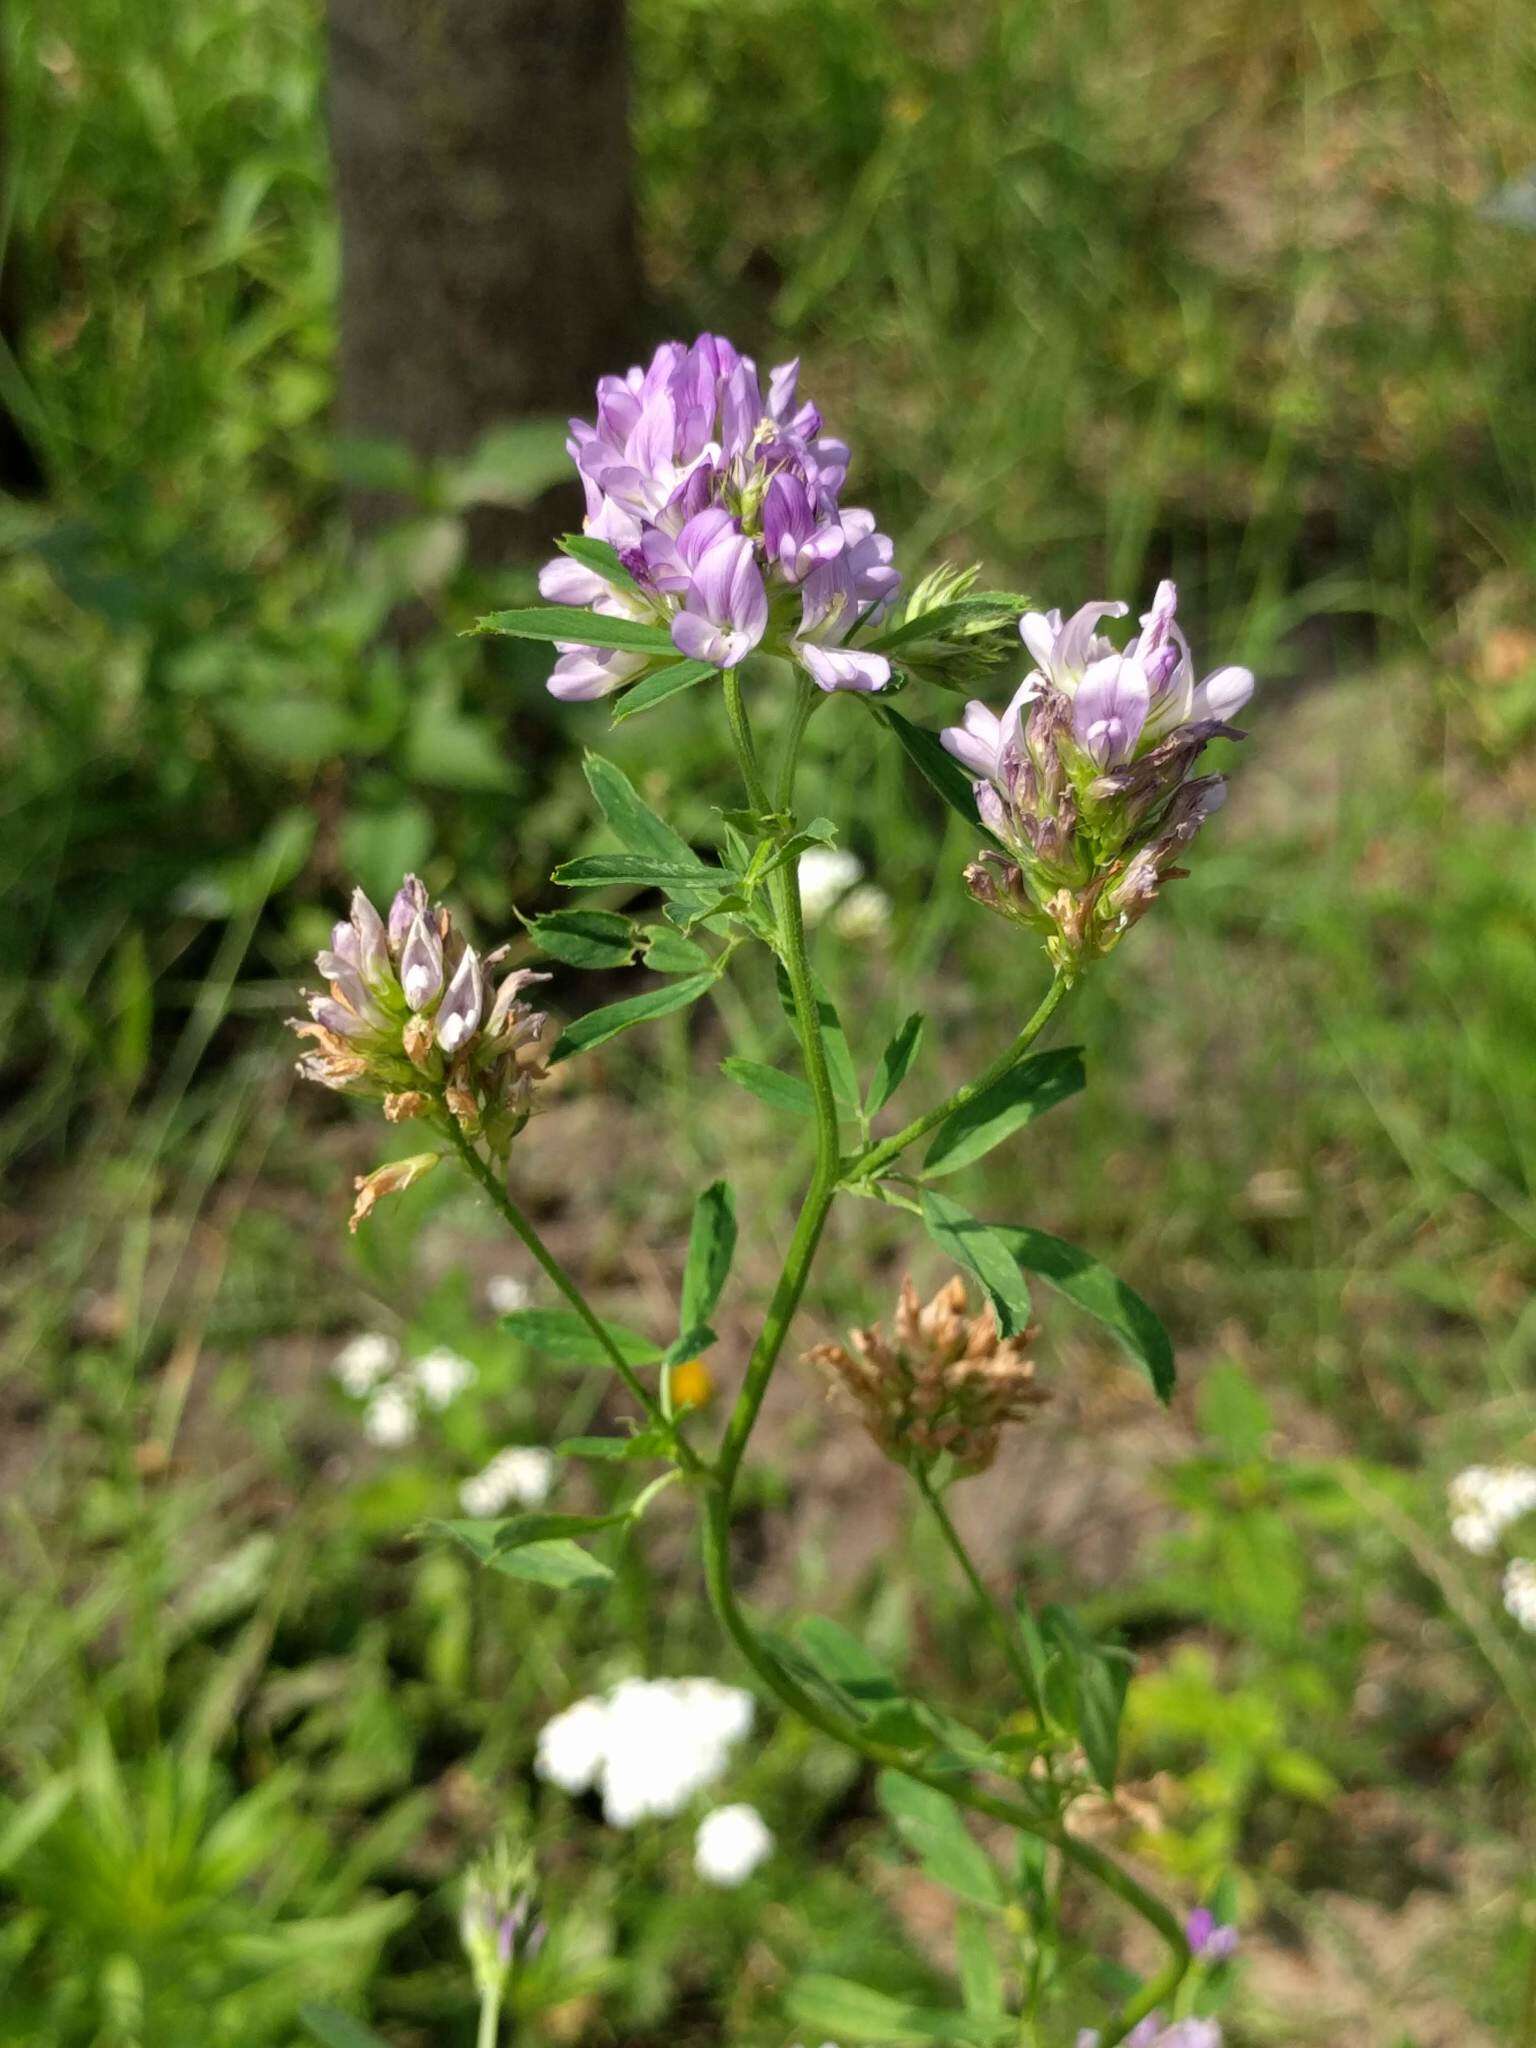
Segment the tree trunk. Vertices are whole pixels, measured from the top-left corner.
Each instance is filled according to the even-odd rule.
[[[424,457],[460,455],[499,422],[589,408],[596,376],[627,364],[636,334],[640,283],[632,204],[624,0],[329,0],[331,134],[342,234],[340,426],[348,436],[399,441]],[[520,534],[503,513],[471,524],[476,552],[501,551]],[[400,508],[377,493],[363,493],[353,511],[363,529]]]
[[[17,260],[14,213],[10,201],[11,169],[11,133],[9,80],[0,67],[0,222],[10,222],[0,247],[0,338],[13,364],[19,359],[22,316],[19,264]],[[8,405],[0,400],[0,490],[19,496],[38,496],[45,482],[37,452]]]

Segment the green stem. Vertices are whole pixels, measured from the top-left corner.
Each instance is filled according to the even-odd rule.
[[[1189,1966],[1189,1949],[1176,1917],[1106,1854],[1068,1835],[1060,1818],[1041,1816],[1020,1801],[924,1768],[904,1750],[867,1738],[858,1723],[819,1701],[762,1643],[737,1600],[730,1569],[730,1526],[735,1483],[763,1398],[799,1302],[841,1174],[839,1122],[806,949],[796,867],[793,862],[769,880],[781,957],[788,977],[805,1070],[816,1113],[816,1162],[782,1269],[724,1437],[704,1506],[704,1560],[711,1601],[727,1635],[766,1687],[807,1724],[880,1767],[894,1769],[942,1792],[963,1806],[1041,1837],[1136,1911],[1170,1946],[1170,1962],[1101,2034],[1102,2048],[1111,2048],[1178,1986]],[[1017,1040],[981,1079],[893,1138],[859,1156],[853,1165],[866,1176],[1010,1069],[1047,1023],[1067,987],[1059,977]],[[737,671],[725,672],[724,693],[731,734],[749,800],[761,812],[767,812],[767,796]],[[798,746],[810,713],[803,683],[778,784],[779,810],[790,808]],[[954,1537],[969,1574],[973,1570]]]
[[[913,1143],[1006,1076],[1036,1040],[1067,993],[1070,985],[1059,972],[1038,1008],[1009,1047],[976,1079],[960,1087],[949,1097],[888,1138],[869,1147],[849,1160],[844,1169],[844,1179],[872,1178]]]
[[[477,2036],[477,2048],[497,2048],[501,1999],[498,1991],[488,1986],[482,1993]]]
[[[801,743],[811,715],[824,698],[823,694],[803,672],[797,672],[798,685],[796,702],[785,738],[776,795],[776,810],[787,813],[791,806]]]
[[[1014,1629],[1002,1607],[986,1585],[957,1530],[940,1493],[934,1487],[927,1471],[915,1465],[911,1473],[918,1488],[1003,1652],[1037,1719],[1044,1725],[1045,1713],[1033,1672]]]
[[[682,1437],[676,1437],[659,1403],[641,1381],[611,1333],[510,1195],[507,1186],[486,1162],[450,1115],[445,1120],[445,1129],[461,1161],[526,1248],[593,1335],[618,1374],[653,1423],[664,1429],[675,1446],[680,1462],[691,1471],[699,1469],[700,1459]]]
[[[776,921],[779,949],[789,983],[796,1026],[816,1117],[816,1161],[783,1267],[722,1442],[719,1471],[728,1509],[731,1489],[775,1365],[803,1293],[808,1273],[837,1187],[840,1152],[839,1123],[806,948],[796,863],[790,863],[770,877],[769,890]],[[725,700],[733,742],[750,802],[765,812],[767,800],[737,670],[725,671]],[[808,709],[792,728],[790,753],[796,752]],[[793,760],[781,781],[787,803],[793,792]]]

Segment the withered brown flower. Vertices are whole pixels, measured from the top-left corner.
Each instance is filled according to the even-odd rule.
[[[880,1448],[898,1464],[925,1466],[947,1452],[961,1474],[979,1473],[994,1461],[1003,1424],[1024,1419],[1049,1396],[1036,1383],[1026,1347],[1036,1333],[1033,1327],[1014,1339],[1000,1340],[992,1308],[971,1316],[965,1283],[957,1274],[924,1305],[909,1275],[903,1280],[890,1339],[879,1324],[850,1333],[847,1345],[822,1344],[805,1353],[805,1360],[827,1376],[833,1393],[851,1406]]]

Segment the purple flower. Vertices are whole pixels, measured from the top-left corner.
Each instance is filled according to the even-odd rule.
[[[750,540],[730,525],[716,529],[717,511],[700,512],[678,538],[677,555],[691,570],[682,610],[671,620],[672,641],[683,655],[726,669],[734,668],[762,639],[768,618],[767,594]],[[706,524],[713,530],[700,544],[690,547],[690,535]]]
[[[1218,1922],[1210,1908],[1202,1906],[1192,1910],[1186,1921],[1185,1934],[1195,1959],[1208,1964],[1224,1963],[1235,1954],[1239,1945],[1239,1934],[1236,1927]]]
[[[543,567],[539,587],[546,600],[665,627],[679,653],[728,670],[759,645],[797,661],[824,689],[878,690],[889,682],[889,663],[846,644],[859,627],[876,621],[900,588],[890,542],[867,511],[838,506],[850,459],[846,444],[825,434],[819,409],[798,395],[798,361],[770,371],[765,398],[756,365],[723,337],[705,334],[688,347],[674,341],[660,346],[648,366],[599,381],[595,420],[572,422],[568,447],[587,494],[583,532],[614,547],[631,581],[620,584],[563,556]],[[655,658],[564,642],[548,687],[569,701],[603,697],[649,671]],[[809,588],[836,561],[846,565],[835,581]]]
[[[1226,792],[1220,777],[1191,777],[1199,753],[1216,736],[1239,737],[1225,721],[1252,694],[1253,677],[1246,668],[1222,668],[1197,685],[1188,645],[1176,622],[1176,587],[1165,580],[1123,651],[1099,628],[1127,614],[1124,603],[1096,599],[1064,620],[1058,611],[1024,614],[1018,631],[1035,663],[1000,716],[975,699],[966,705],[961,723],[942,732],[942,745],[971,774],[980,819],[997,842],[966,871],[971,893],[988,907],[1044,933],[1051,956],[1066,973],[1111,947],[1150,907],[1164,882],[1184,872],[1175,863]]]

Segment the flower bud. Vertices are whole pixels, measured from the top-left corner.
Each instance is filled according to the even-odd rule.
[[[443,984],[444,965],[442,940],[424,912],[416,912],[400,956],[400,983],[409,1007],[419,1013],[438,996]]]
[[[479,959],[473,948],[466,948],[445,994],[436,1018],[436,1039],[445,1053],[453,1055],[478,1029],[484,1001],[484,983]]]

